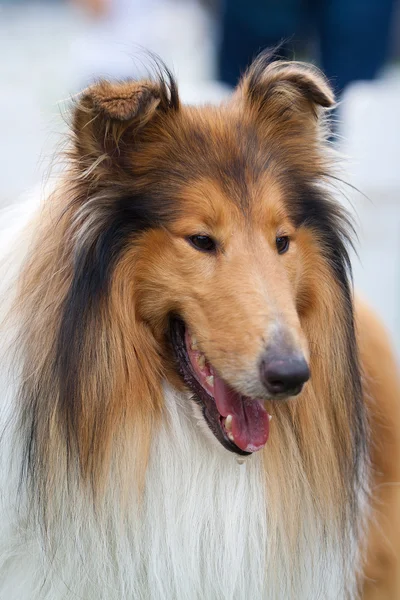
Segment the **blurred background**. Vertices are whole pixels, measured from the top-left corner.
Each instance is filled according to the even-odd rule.
[[[340,102],[335,115],[336,145],[347,158],[341,177],[351,185],[342,187],[338,197],[355,212],[359,240],[354,265],[356,286],[378,311],[390,330],[399,356],[400,348],[400,0],[214,0],[50,0],[44,1],[0,0],[0,207],[15,202],[28,191],[41,187],[46,180],[56,152],[67,130],[68,110],[70,98],[97,76],[122,77],[143,75],[144,48],[158,53],[177,76],[184,101],[199,103],[218,101],[226,96],[247,64],[261,49],[281,42],[280,55],[314,62],[323,68],[337,92]]]

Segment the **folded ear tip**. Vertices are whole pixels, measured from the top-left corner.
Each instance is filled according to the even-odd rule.
[[[142,82],[111,83],[107,81],[100,81],[100,82],[88,88],[83,93],[82,100],[85,105],[89,101],[93,109],[104,114],[106,117],[121,121],[126,121],[132,119],[144,108],[152,102],[157,103],[159,95],[157,88],[154,84]]]
[[[315,68],[311,68],[309,74],[305,76],[309,83],[309,94],[315,102],[317,104],[324,108],[330,108],[334,106],[336,102],[334,92],[329,82],[321,71]],[[305,88],[307,88],[307,84],[305,84]]]
[[[333,91],[328,84],[324,82],[320,82],[317,89],[314,91],[313,98],[315,102],[319,105],[324,108],[330,108],[334,107],[336,103],[335,96]]]

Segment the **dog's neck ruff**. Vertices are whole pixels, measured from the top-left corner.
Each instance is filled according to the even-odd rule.
[[[209,440],[193,410],[193,403],[185,396],[165,388],[165,417],[153,442],[141,513],[133,505],[126,520],[121,519],[121,500],[116,487],[110,491],[108,509],[100,517],[88,511],[88,504],[74,506],[72,519],[60,515],[50,554],[45,554],[39,532],[30,527],[28,518],[10,514],[7,506],[2,508],[0,537],[0,587],[3,597],[9,600],[59,600],[67,598],[84,598],[88,600],[176,599],[181,600],[203,599],[306,600],[347,598],[347,593],[340,546],[330,545],[331,533],[327,535],[310,506],[305,505],[299,519],[302,540],[296,549],[297,567],[292,566],[293,549],[285,547],[268,511],[268,484],[261,452],[242,460],[220,447],[211,434]]]
[[[53,517],[52,528],[42,532],[34,523],[35,506],[24,507],[24,490],[21,486],[21,434],[15,416],[19,375],[18,366],[2,360],[0,364],[0,597],[9,600],[64,600],[80,598],[87,600],[245,600],[339,600],[355,598],[355,543],[341,544],[333,528],[321,520],[310,498],[307,482],[294,482],[305,489],[300,506],[293,506],[299,525],[298,542],[295,547],[289,547],[284,538],[286,524],[284,516],[273,514],[269,506],[268,493],[272,486],[279,489],[279,482],[270,480],[268,472],[268,443],[265,449],[265,465],[262,451],[241,460],[219,444],[190,399],[166,386],[164,393],[164,412],[159,429],[152,440],[150,457],[141,507],[121,492],[121,474],[115,473],[113,485],[109,485],[106,507],[99,513],[76,490],[53,489],[61,510]],[[24,238],[20,250],[10,254],[12,267],[1,282],[2,291],[11,299],[13,278],[29,246]],[[134,456],[125,456],[125,462],[134,471]],[[4,254],[9,250],[4,242],[4,247],[0,254]]]

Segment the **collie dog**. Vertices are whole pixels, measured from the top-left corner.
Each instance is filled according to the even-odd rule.
[[[272,62],[264,54],[253,63],[230,100],[221,106],[187,107],[180,104],[176,83],[167,69],[151,81],[99,82],[85,90],[75,102],[65,174],[30,219],[6,217],[2,236],[1,431],[0,596],[6,600],[201,600],[323,600],[357,598],[369,503],[370,471],[367,366],[373,379],[375,344],[372,334],[357,341],[356,318],[361,331],[376,331],[374,321],[363,308],[354,313],[348,250],[351,222],[332,194],[332,155],[327,142],[326,114],[334,101],[331,89],[318,70],[300,63]]]

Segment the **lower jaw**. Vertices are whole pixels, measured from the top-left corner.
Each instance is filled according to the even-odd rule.
[[[202,413],[204,420],[216,439],[227,450],[242,457],[249,456],[263,447],[255,447],[248,451],[240,448],[228,437],[229,433],[225,431],[222,421],[224,419],[217,409],[216,403],[213,397],[205,391],[194,372],[187,350],[185,341],[186,327],[184,322],[178,318],[171,319],[169,336],[171,345],[174,353],[179,374],[185,385],[190,391],[192,395],[192,401],[198,405]]]
[[[221,421],[220,423],[221,417],[214,403],[214,407],[210,408],[203,402],[198,397],[194,397],[194,401],[201,407],[204,419],[213,434],[223,447],[233,453],[243,456],[248,456],[253,453],[241,449],[232,441],[228,437],[224,430]],[[214,415],[210,417],[210,412],[215,412]]]

